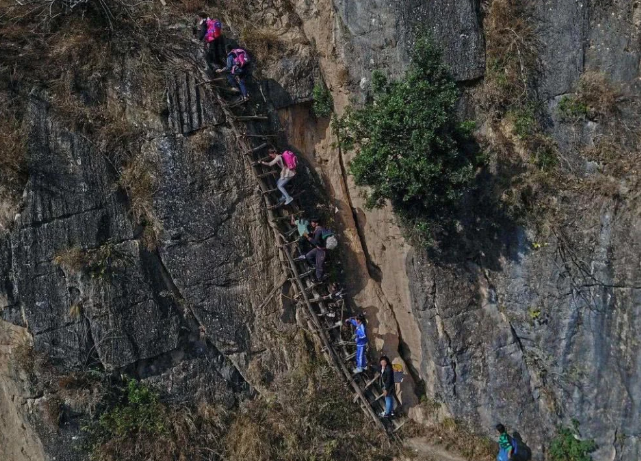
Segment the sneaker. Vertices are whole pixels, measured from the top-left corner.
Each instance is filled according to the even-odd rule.
[[[379,415],[379,417],[383,418],[387,418],[389,415],[386,414],[385,411],[382,411]]]
[[[285,198],[284,197],[280,197],[278,200],[278,202],[279,204],[285,202]]]
[[[363,372],[364,371],[363,368],[359,367],[358,367],[354,369],[354,374],[358,374]]]
[[[285,205],[289,205],[294,199],[291,197],[290,197],[286,200],[285,201]]]
[[[300,256],[293,259],[295,261],[302,261],[306,260],[306,257],[303,255]]]

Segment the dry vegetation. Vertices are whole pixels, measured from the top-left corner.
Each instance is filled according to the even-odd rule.
[[[334,374],[325,367],[310,363],[280,379],[274,387],[276,394],[270,397],[261,397],[241,403],[239,408],[228,410],[206,404],[190,407],[166,404],[156,392],[143,384],[131,381],[115,395],[106,396],[109,403],[102,413],[88,429],[92,459],[102,461],[113,461],[123,459],[144,459],[158,461],[188,460],[193,459],[238,461],[297,460],[391,460],[398,449],[391,445],[388,438],[369,423],[357,405],[350,402],[349,395]]]
[[[419,424],[412,422],[404,429],[403,435],[407,437],[422,437],[431,444],[441,446],[446,450],[459,455],[470,461],[491,461],[496,460],[497,444],[488,438],[474,434],[466,425],[450,417],[443,417],[439,411],[441,404],[435,401],[425,400],[421,403],[421,409],[426,419],[426,424]]]
[[[491,0],[486,6],[484,28],[486,35],[486,53],[487,65],[485,83],[481,96],[478,101],[481,108],[494,120],[501,118],[508,110],[529,105],[533,97],[533,85],[539,66],[539,47],[534,28],[530,20],[529,2],[516,0]]]
[[[55,256],[53,262],[69,273],[81,273],[86,274],[93,278],[104,279],[112,276],[130,263],[129,256],[121,251],[112,242],[108,242],[94,249],[71,248],[60,252]]]

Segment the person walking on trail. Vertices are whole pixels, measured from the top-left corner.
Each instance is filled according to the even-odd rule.
[[[277,187],[282,195],[280,202],[284,202],[287,206],[293,201],[293,197],[290,196],[284,186],[296,175],[295,164],[288,162],[285,156],[287,152],[280,154],[273,148],[269,148],[268,154],[271,159],[270,163],[262,161],[260,163],[266,166],[272,166],[277,165],[280,169],[280,176],[277,182]]]
[[[216,19],[211,19],[205,12],[200,12],[199,17],[198,41],[204,41],[205,49],[205,57],[209,70],[219,69],[225,65],[225,47],[224,38],[222,32],[222,24],[220,20]]]
[[[314,248],[306,254],[295,259],[297,261],[307,260],[308,264],[315,266],[315,282],[319,282],[323,280],[323,265],[326,258],[326,239],[327,231],[321,224],[319,218],[311,218],[311,226],[313,230],[313,236],[307,236],[307,238]]]
[[[499,452],[497,456],[497,461],[506,461],[515,459],[514,455],[516,454],[515,444],[512,438],[508,434],[506,429],[504,425],[500,423],[496,425],[496,429],[499,434],[498,444],[499,446]]]
[[[394,371],[391,362],[387,356],[383,356],[380,360],[380,383],[385,399],[385,410],[379,415],[382,417],[389,417],[393,416],[394,396],[395,390]]]
[[[250,98],[246,88],[245,79],[248,70],[249,56],[245,50],[240,48],[234,49],[231,45],[227,45],[227,58],[225,67],[216,71],[217,73],[228,72],[227,77],[229,83],[234,89],[237,86],[241,93],[242,97],[242,101],[246,101]]]
[[[366,348],[368,341],[365,328],[365,317],[362,313],[357,316],[345,320],[345,323],[351,323],[355,328],[356,352],[356,367],[354,371],[355,374],[362,373],[366,368]]]

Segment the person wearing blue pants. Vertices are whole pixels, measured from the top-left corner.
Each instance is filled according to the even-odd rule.
[[[233,49],[232,45],[227,45],[226,49],[228,54],[225,67],[216,71],[217,73],[228,72],[227,77],[229,83],[234,89],[237,85],[241,93],[243,102],[249,99],[249,95],[246,88],[245,82],[245,78],[247,74],[247,65],[245,59],[241,59],[241,55],[246,56],[246,51],[242,49]]]
[[[380,360],[380,383],[385,399],[385,411],[380,414],[381,417],[389,417],[393,416],[395,388],[394,373],[391,362],[387,356],[383,356]]]
[[[351,323],[355,328],[356,352],[356,368],[354,371],[355,374],[362,373],[366,367],[366,348],[368,341],[365,328],[365,317],[363,314],[359,314],[356,318],[350,318],[345,321],[347,323]]]

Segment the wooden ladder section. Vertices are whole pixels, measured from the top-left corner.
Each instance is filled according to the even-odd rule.
[[[299,251],[296,242],[298,234],[290,222],[290,217],[299,211],[294,201],[286,207],[277,201],[281,194],[276,188],[276,180],[278,176],[272,169],[261,164],[259,160],[266,160],[267,140],[277,137],[272,133],[260,133],[269,117],[262,115],[235,114],[232,109],[245,111],[246,105],[229,104],[216,89],[214,93],[236,138],[238,147],[249,164],[262,193],[269,224],[282,256],[280,260],[284,270],[290,277],[298,305],[303,307],[309,328],[317,336],[328,363],[344,378],[346,385],[352,389],[354,403],[358,402],[363,411],[369,416],[378,428],[387,432],[394,438],[398,438],[397,432],[407,421],[406,417],[381,418],[378,414],[384,410],[385,404],[378,374],[368,371],[354,375],[351,370],[356,347],[352,339],[351,328],[344,327],[345,302],[342,295],[333,294],[326,282],[316,283],[310,278],[313,273],[305,261],[295,261],[294,252]],[[401,410],[400,402],[396,400],[397,409]],[[293,192],[292,197],[300,195]]]

